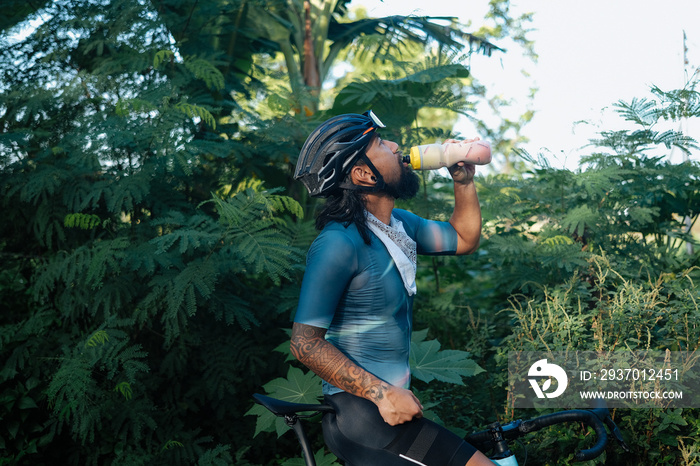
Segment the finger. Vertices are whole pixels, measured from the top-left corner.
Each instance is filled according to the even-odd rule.
[[[458,166],[456,165],[451,168],[450,173],[453,177],[456,177],[467,176],[468,173],[466,168],[462,166]]]
[[[423,405],[414,393],[412,393],[413,398],[416,403],[420,408],[421,412],[424,408]]]

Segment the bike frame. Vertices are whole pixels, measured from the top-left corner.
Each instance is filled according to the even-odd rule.
[[[516,420],[504,425],[497,422],[490,425],[486,430],[474,433],[465,437],[466,441],[482,452],[490,452],[491,461],[500,466],[518,466],[517,460],[509,447],[509,442],[546,427],[557,424],[571,422],[581,422],[593,428],[598,441],[590,448],[576,452],[575,457],[577,461],[590,460],[602,454],[608,442],[608,429],[625,451],[629,451],[618,428],[613,421],[607,407],[588,410],[567,410],[545,415],[528,420]],[[256,393],[254,399],[277,416],[283,417],[288,426],[295,432],[301,446],[306,466],[316,466],[313,452],[300,420],[321,413],[333,412],[333,408],[326,404],[304,404],[287,402]]]

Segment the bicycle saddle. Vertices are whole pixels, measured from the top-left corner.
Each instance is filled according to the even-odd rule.
[[[289,402],[276,399],[257,393],[253,395],[257,402],[261,404],[275,415],[282,416],[303,412],[334,412],[333,408],[329,405],[325,404],[306,404]]]

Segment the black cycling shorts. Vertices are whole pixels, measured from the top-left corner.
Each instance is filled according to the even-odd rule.
[[[325,397],[325,401],[335,409],[335,413],[325,413],[322,424],[324,439],[331,451],[348,466],[409,466],[413,465],[436,466],[464,466],[477,450],[452,432],[429,420],[422,418],[392,427],[383,420],[376,405],[370,401],[344,392]]]

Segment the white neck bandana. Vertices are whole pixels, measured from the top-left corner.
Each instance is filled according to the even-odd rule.
[[[416,249],[416,242],[408,236],[401,222],[392,215],[390,225],[386,225],[369,212],[366,211],[369,229],[374,233],[385,246],[392,258],[400,274],[405,287],[409,295],[416,295],[416,281],[415,283],[417,254]]]

